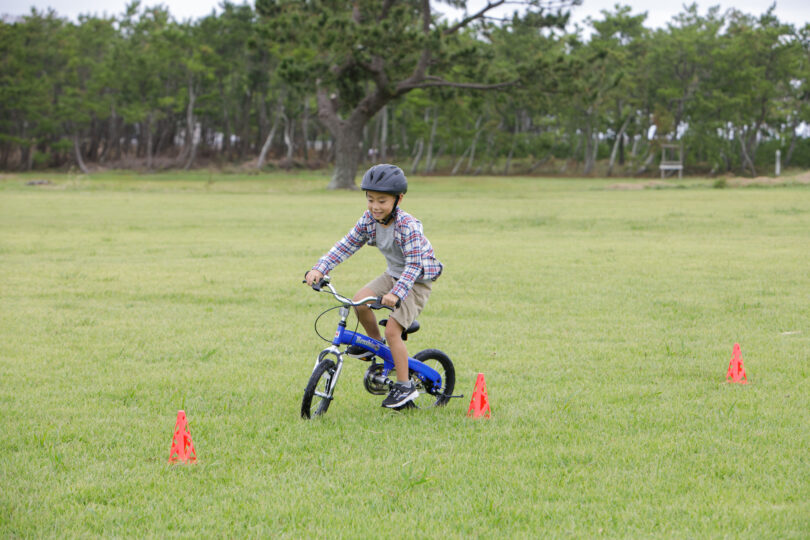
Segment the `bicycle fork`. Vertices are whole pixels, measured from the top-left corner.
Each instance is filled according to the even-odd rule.
[[[343,366],[343,355],[335,345],[334,345],[320,352],[316,360],[313,370],[314,371],[320,363],[330,355],[335,356],[335,373],[328,378],[324,393],[316,392],[317,395],[324,399],[332,400],[336,385]]]
[[[332,400],[337,381],[342,370],[343,364],[343,355],[338,348],[341,343],[341,337],[346,328],[346,320],[350,312],[348,306],[341,306],[339,312],[341,319],[331,346],[325,349],[319,354],[317,359],[313,368],[313,372],[317,367],[327,356],[331,355],[335,357],[335,373],[328,379],[325,390],[324,395],[316,392],[316,394],[325,399]]]

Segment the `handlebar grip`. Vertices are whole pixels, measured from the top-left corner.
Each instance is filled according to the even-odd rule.
[[[313,283],[311,287],[314,291],[320,292],[322,287],[327,281],[326,276],[323,276],[317,283]],[[306,284],[307,282],[305,278],[302,282],[302,283]],[[304,275],[306,279],[306,275],[310,272],[308,270]]]
[[[379,296],[376,302],[368,305],[372,309],[384,309],[382,308],[388,309],[392,311],[396,308],[399,308],[401,304],[401,299],[398,299],[394,307],[392,307],[382,304],[382,296]]]

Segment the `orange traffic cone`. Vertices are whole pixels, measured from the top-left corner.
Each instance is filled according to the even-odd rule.
[[[731,360],[730,361],[726,377],[726,382],[730,382],[744,384],[748,384],[745,370],[741,353],[741,348],[739,343],[735,343]]]
[[[486,385],[483,373],[478,373],[469,409],[468,410],[467,415],[476,418],[483,416],[490,418],[491,414],[486,387]]]
[[[188,430],[186,414],[183,410],[178,411],[172,444],[170,452],[169,463],[177,463],[196,462],[196,454],[190,432]]]

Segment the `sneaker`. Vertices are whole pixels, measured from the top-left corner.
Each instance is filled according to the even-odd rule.
[[[398,408],[414,400],[419,394],[415,386],[405,386],[400,383],[395,383],[391,389],[389,394],[382,403],[382,407],[393,408]]]
[[[370,360],[375,354],[357,345],[352,345],[347,348],[346,352],[349,357],[356,358],[366,360]]]

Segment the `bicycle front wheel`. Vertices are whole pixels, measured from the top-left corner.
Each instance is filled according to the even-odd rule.
[[[305,389],[301,409],[301,416],[305,419],[309,419],[313,416],[318,416],[324,414],[329,407],[333,398],[329,391],[334,376],[336,372],[336,365],[332,360],[324,359],[316,366]]]

